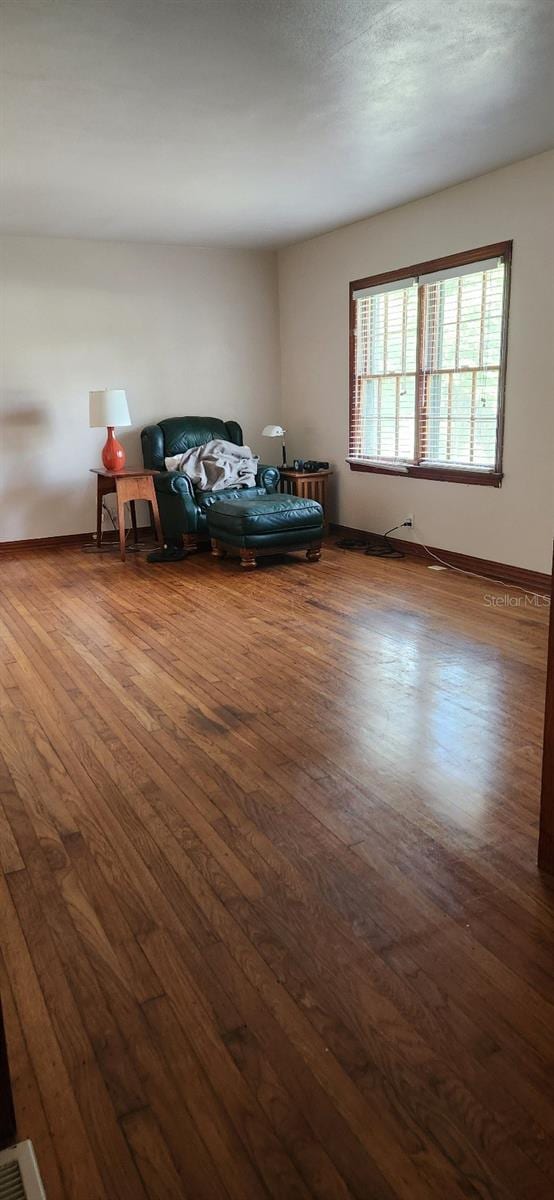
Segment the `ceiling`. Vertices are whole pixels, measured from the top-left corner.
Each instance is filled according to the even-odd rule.
[[[2,126],[0,229],[8,232],[238,246],[274,246],[303,238],[419,197],[554,145],[554,0],[1,0]]]

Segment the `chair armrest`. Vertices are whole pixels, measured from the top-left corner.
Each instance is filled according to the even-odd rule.
[[[163,533],[166,539],[178,539],[184,534],[192,535],[196,534],[198,526],[199,510],[192,483],[184,473],[176,471],[164,471],[154,475],[154,483],[158,502]]]
[[[168,495],[177,494],[195,500],[194,490],[191,482],[187,475],[182,472],[174,471],[167,471],[165,472],[160,472],[154,476],[154,480],[156,491]]]
[[[257,486],[265,487],[266,491],[269,493],[277,492],[280,478],[280,474],[278,468],[272,465],[258,464],[256,479]]]

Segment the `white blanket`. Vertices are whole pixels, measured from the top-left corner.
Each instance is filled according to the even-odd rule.
[[[192,448],[182,454],[165,458],[166,470],[184,472],[198,491],[218,491],[228,487],[238,486],[255,487],[258,457],[252,453],[248,446],[240,446],[221,440],[213,440],[200,446]]]

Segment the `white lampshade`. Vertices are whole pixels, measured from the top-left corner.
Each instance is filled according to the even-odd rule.
[[[284,436],[286,430],[282,426],[270,424],[266,425],[262,431],[262,436],[274,437],[279,436]]]
[[[89,392],[89,427],[115,427],[130,426],[131,422],[125,390],[121,389],[104,389]]]

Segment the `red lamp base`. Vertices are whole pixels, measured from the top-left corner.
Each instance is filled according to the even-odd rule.
[[[112,471],[122,470],[125,467],[126,459],[125,451],[121,443],[114,437],[114,427],[107,427],[107,439],[102,451],[102,461],[105,468]]]

